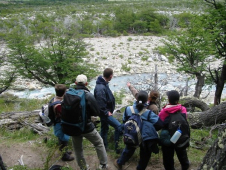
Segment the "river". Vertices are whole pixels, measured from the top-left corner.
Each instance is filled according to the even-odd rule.
[[[126,75],[115,77],[113,77],[109,84],[110,89],[114,92],[117,92],[123,89],[128,93],[128,89],[126,85],[128,81],[135,85],[137,89],[148,89],[151,87],[147,84],[151,84],[151,83],[153,79],[153,74],[143,73],[141,74]],[[160,93],[162,93],[169,90],[177,89],[177,90],[181,89],[186,86],[186,81],[187,77],[179,74],[158,74],[159,84],[159,89]],[[47,96],[55,93],[54,88],[52,87],[43,87],[42,89],[38,90],[29,90],[8,92],[12,93],[20,98],[39,98],[39,99],[47,97]],[[195,79],[189,80],[189,93],[192,94],[194,93],[195,85],[195,80],[193,80]],[[88,87],[92,93],[95,87],[96,79],[94,79],[89,82],[89,86]],[[213,93],[215,91],[215,87],[213,86],[214,87],[205,86],[203,90],[204,92],[208,90],[209,91]],[[226,94],[226,88],[224,88],[223,94]]]

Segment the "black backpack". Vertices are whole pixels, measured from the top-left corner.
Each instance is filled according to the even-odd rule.
[[[171,137],[172,137],[177,130],[178,129],[179,129],[183,132],[182,133],[180,137],[176,143],[174,145],[179,148],[184,147],[185,147],[189,146],[190,138],[190,128],[187,119],[182,115],[181,111],[178,111],[170,115],[168,127],[169,133]]]
[[[62,132],[70,136],[76,136],[82,134],[82,133],[85,129],[86,124],[87,122],[86,109],[85,90],[80,89],[78,90],[71,88],[65,93],[62,103],[62,107],[61,122]]]
[[[39,115],[41,119],[42,123],[46,124],[49,127],[56,124],[56,116],[54,110],[55,109],[53,109],[56,104],[61,104],[61,101],[57,101],[53,102],[54,98],[52,98],[49,102],[48,104],[44,104],[42,107],[41,111]]]

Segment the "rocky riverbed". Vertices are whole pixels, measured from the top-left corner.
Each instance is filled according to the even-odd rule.
[[[162,41],[164,37],[150,36],[122,36],[118,37],[105,37],[85,38],[84,40],[88,45],[87,49],[89,52],[89,56],[86,62],[96,63],[101,73],[105,68],[109,67],[114,69],[114,76],[120,76],[136,74],[145,73],[153,73],[157,70],[158,73],[166,73],[168,79],[172,79],[172,76],[175,76],[175,74],[179,74],[178,79],[182,79],[185,75],[180,74],[176,72],[176,68],[175,64],[170,64],[166,56],[161,55],[157,53],[156,47],[163,45]],[[18,78],[14,85],[14,89],[18,89],[23,90],[27,89],[30,90],[39,90],[43,88],[43,85],[36,81],[32,81],[24,79]],[[214,91],[211,91],[209,96],[205,99],[208,103],[212,103],[213,99]],[[202,97],[206,96],[208,92],[203,92]],[[166,86],[174,86],[170,84]],[[194,92],[190,91],[191,95]]]

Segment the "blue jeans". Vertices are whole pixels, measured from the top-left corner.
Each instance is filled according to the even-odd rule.
[[[100,116],[101,124],[101,131],[100,133],[102,138],[104,142],[105,147],[107,150],[108,146],[108,137],[109,125],[113,127],[115,130],[114,135],[115,149],[117,153],[118,149],[118,144],[120,136],[123,134],[123,124],[122,124],[116,119],[112,116]]]
[[[70,137],[62,132],[61,123],[55,123],[57,124],[53,127],[54,133],[54,135],[57,136],[60,141],[64,142],[68,142],[70,138]]]
[[[151,155],[152,151],[145,148],[144,148],[142,144],[140,146],[140,157],[137,168],[135,169],[140,170],[145,170],[151,157]],[[135,147],[131,147],[126,145],[126,146],[122,153],[120,158],[117,161],[117,162],[119,165],[123,165],[131,158],[134,153],[136,149]]]

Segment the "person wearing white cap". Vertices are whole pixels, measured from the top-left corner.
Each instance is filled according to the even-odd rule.
[[[75,90],[76,89],[81,89],[85,90],[86,107],[87,119],[87,123],[84,131],[81,135],[77,136],[72,136],[72,141],[75,154],[76,158],[76,160],[81,170],[82,169],[89,169],[83,154],[83,147],[82,142],[84,137],[91,142],[94,146],[95,147],[100,164],[99,169],[107,169],[107,154],[104,145],[103,140],[97,131],[92,121],[91,120],[91,116],[99,116],[99,108],[95,99],[92,93],[89,92],[89,90],[86,86],[88,85],[87,81],[87,77],[82,74],[77,76],[75,84],[76,84]]]

